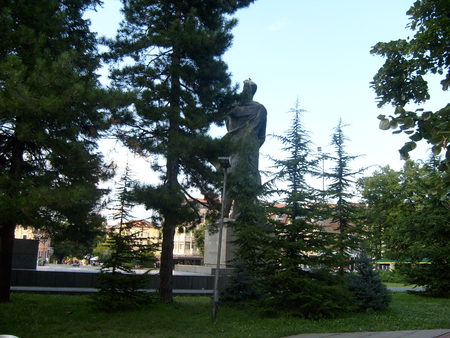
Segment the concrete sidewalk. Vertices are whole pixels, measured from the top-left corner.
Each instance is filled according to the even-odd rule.
[[[368,337],[373,338],[437,338],[435,337],[444,338],[450,338],[450,329],[443,329],[441,330],[423,330],[401,331],[377,332],[364,332],[342,333],[324,333],[302,334],[290,336],[284,338],[329,338],[327,337],[336,338],[364,338]]]

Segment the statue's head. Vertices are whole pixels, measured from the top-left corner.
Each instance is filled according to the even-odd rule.
[[[248,103],[252,101],[253,99],[254,94],[256,93],[257,87],[256,83],[254,82],[250,79],[243,81],[244,85],[242,93],[242,102],[244,103]]]

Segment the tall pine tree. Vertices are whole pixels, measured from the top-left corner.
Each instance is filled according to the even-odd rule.
[[[318,191],[309,184],[309,179],[319,174],[317,157],[316,159],[311,148],[312,143],[309,132],[304,128],[301,118],[305,110],[300,109],[298,99],[291,111],[294,115],[291,126],[284,136],[280,135],[275,136],[284,144],[283,150],[289,155],[285,160],[274,159],[274,166],[277,170],[276,180],[283,183],[286,187],[276,190],[282,194],[282,207],[273,209],[274,214],[286,216],[280,221],[275,221],[275,230],[281,245],[281,252],[280,259],[285,261],[279,264],[294,267],[303,267],[317,266],[316,258],[312,258],[308,253],[320,251],[326,246],[322,244],[322,227],[318,224],[319,214],[322,208],[319,202],[320,197]]]
[[[321,194],[309,184],[310,177],[319,175],[318,162],[311,148],[312,143],[308,132],[304,127],[301,120],[301,115],[304,110],[300,109],[298,100],[292,110],[294,115],[291,126],[284,136],[276,136],[284,145],[283,149],[288,155],[287,159],[275,160],[275,167],[278,171],[276,177],[285,187],[277,191],[282,193],[282,203],[268,209],[271,216],[272,231],[263,243],[261,253],[265,262],[256,273],[260,275],[262,289],[267,292],[271,307],[285,309],[295,314],[308,317],[331,316],[346,303],[347,295],[338,284],[336,279],[326,272],[316,270],[334,264],[332,245],[334,238],[333,234],[327,233],[321,223],[323,208]]]
[[[335,166],[331,170],[331,172],[325,175],[331,182],[328,187],[327,192],[328,197],[335,203],[331,209],[332,219],[332,223],[337,224],[340,236],[339,235],[337,247],[340,263],[340,272],[343,273],[344,266],[349,264],[345,262],[350,258],[351,251],[357,249],[359,244],[358,239],[357,215],[358,207],[354,199],[355,195],[352,191],[356,182],[356,178],[364,172],[365,168],[357,170],[351,170],[350,163],[362,155],[352,155],[348,154],[345,148],[346,142],[350,140],[344,133],[343,129],[345,126],[340,118],[334,130],[331,143],[335,149],[335,156],[328,156],[329,159],[335,162]]]
[[[140,153],[152,155],[154,159],[153,169],[160,173],[160,184],[142,186],[140,190],[140,202],[148,208],[158,212],[163,222],[163,239],[161,256],[159,293],[161,300],[171,302],[172,296],[173,240],[176,226],[190,220],[196,214],[189,203],[189,189],[197,188],[204,193],[213,189],[213,179],[217,177],[209,164],[221,155],[213,145],[213,140],[206,134],[212,123],[222,123],[235,98],[227,68],[221,57],[231,44],[232,36],[230,32],[237,21],[229,18],[237,9],[248,6],[254,0],[222,0],[206,3],[198,0],[123,0],[125,19],[122,23],[116,38],[107,42],[111,50],[109,58],[116,61],[127,61],[126,65],[116,67],[111,74],[112,83],[117,89],[131,93],[131,100],[116,120],[124,127],[119,135],[128,147]]]
[[[89,22],[82,18],[84,11],[98,4],[98,0],[61,0],[19,1],[2,1],[0,12],[0,28],[2,35],[0,42],[0,251],[0,302],[8,301],[15,227],[20,224],[40,228],[44,227],[51,233],[63,223],[71,225],[74,236],[101,219],[93,211],[101,192],[96,185],[103,174],[100,154],[95,153],[97,137],[106,125],[103,115],[98,109],[102,100],[95,71],[100,64],[96,53],[96,38],[89,30]]]

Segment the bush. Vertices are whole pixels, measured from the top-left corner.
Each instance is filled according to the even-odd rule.
[[[428,264],[421,265],[417,264],[397,264],[398,270],[405,275],[405,280],[409,283],[424,287],[426,289],[422,293],[423,295],[440,298],[450,298],[450,267],[448,263],[439,262],[439,263],[432,262]]]
[[[353,295],[353,299],[352,303],[361,310],[367,310],[371,309],[376,310],[382,310],[387,308],[391,301],[391,296],[390,292],[382,282],[377,270],[374,270],[372,262],[365,252],[362,252],[356,263],[356,268],[359,273],[346,275],[345,284],[347,288]]]
[[[155,296],[144,291],[145,288],[148,288],[150,275],[148,273],[140,274],[128,274],[120,272],[101,271],[98,276],[98,283],[97,287],[99,291],[91,296],[91,305],[96,310],[106,312],[112,312],[130,310],[135,309],[154,302]]]
[[[271,307],[293,316],[311,319],[331,318],[348,311],[352,310],[351,299],[351,293],[344,288],[340,277],[327,270],[304,271],[300,269],[288,270],[280,272],[268,278],[268,283],[271,287],[265,300],[265,304]]]
[[[234,269],[232,274],[228,280],[227,283],[220,293],[220,300],[226,302],[238,302],[251,300],[260,299],[262,295],[262,293],[256,282],[255,278],[243,262],[237,262]]]
[[[384,283],[405,283],[406,285],[406,281],[404,277],[400,272],[398,269],[392,271],[388,270],[378,270],[379,275]]]

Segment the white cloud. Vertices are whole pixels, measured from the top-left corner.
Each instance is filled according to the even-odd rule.
[[[280,30],[289,24],[289,23],[288,19],[284,18],[282,19],[280,19],[276,22],[270,25],[268,28],[269,31],[276,31]]]

